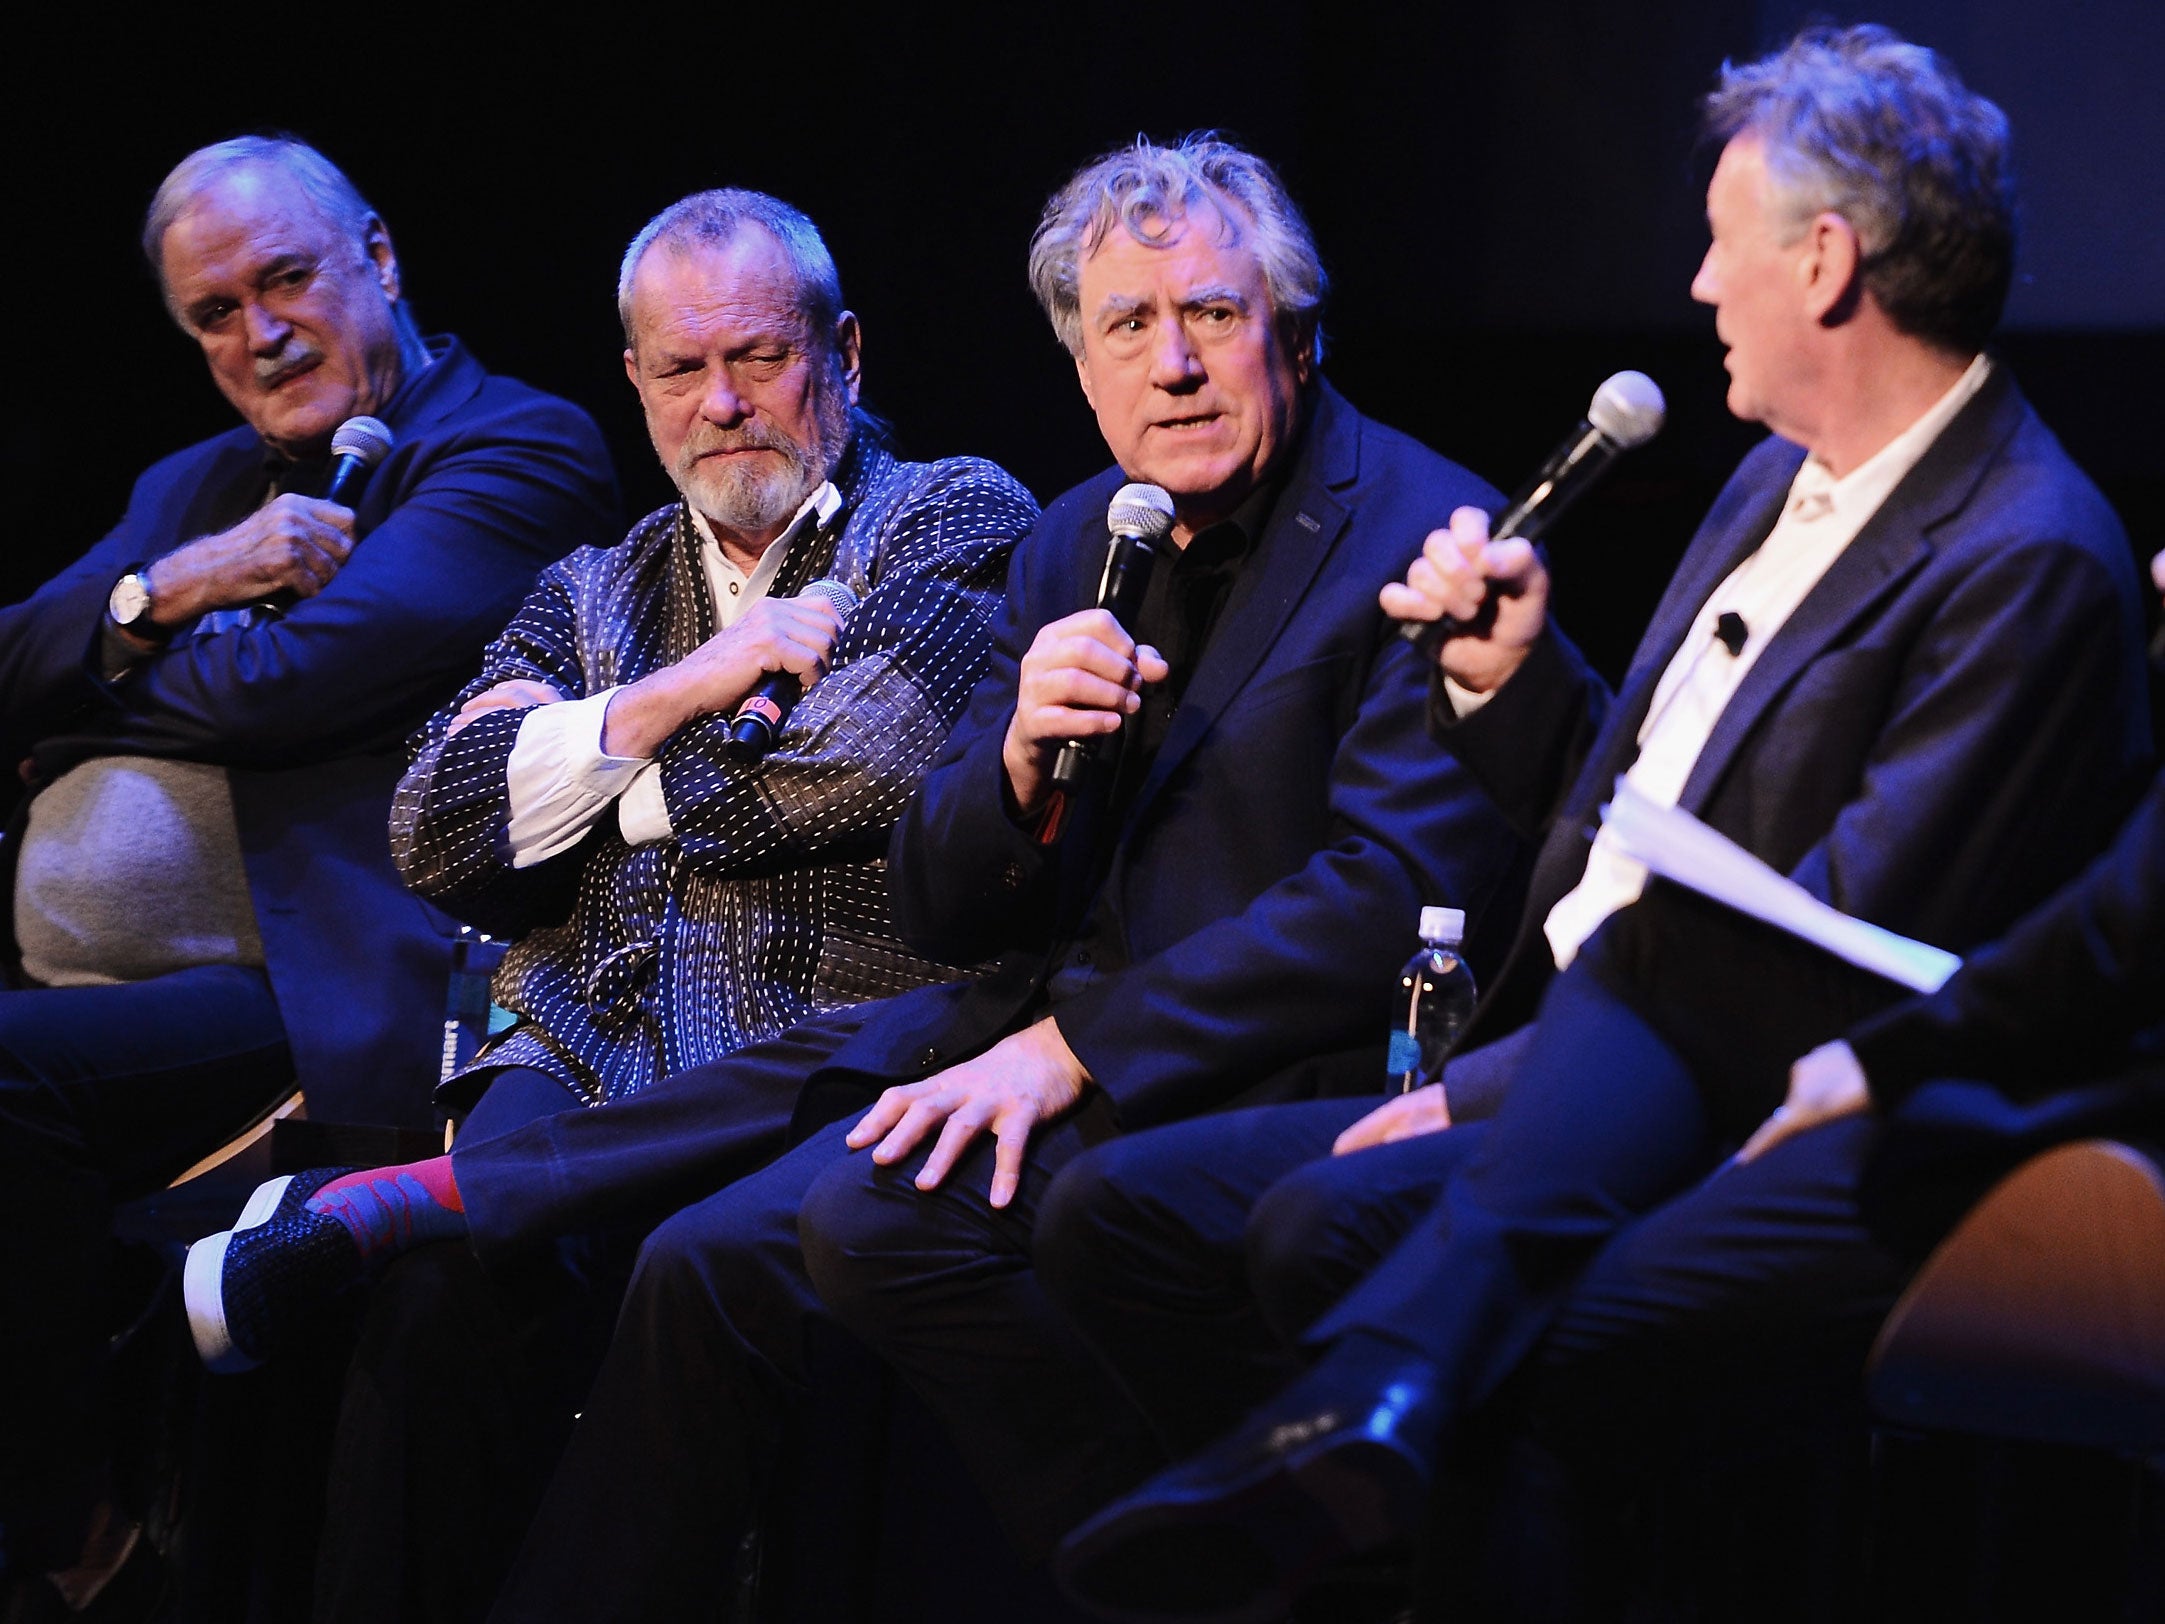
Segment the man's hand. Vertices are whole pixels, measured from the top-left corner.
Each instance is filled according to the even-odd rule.
[[[1015,804],[1025,814],[1035,813],[1045,797],[1054,760],[1064,742],[1114,733],[1139,707],[1141,685],[1164,680],[1170,669],[1155,649],[1136,643],[1106,609],[1092,607],[1041,627],[1021,663],[1016,708],[1004,739],[1003,762]]]
[[[613,757],[651,758],[681,726],[701,716],[733,709],[770,672],[789,671],[808,689],[818,680],[841,626],[834,606],[822,597],[764,598],[751,605],[734,625],[716,634],[680,661],[620,689],[608,703],[601,748]]]
[[[1343,1131],[1333,1143],[1332,1154],[1339,1155],[1445,1129],[1452,1125],[1441,1084],[1431,1084],[1391,1098]]]
[[[195,540],[151,564],[145,573],[151,596],[150,621],[162,627],[175,627],[213,610],[258,602],[284,591],[305,599],[316,594],[334,577],[353,549],[353,511],[322,500],[288,494],[277,497],[228,530]]]
[[[942,1124],[939,1138],[915,1180],[916,1188],[928,1191],[938,1186],[969,1143],[989,1126],[998,1142],[989,1198],[994,1209],[1006,1207],[1018,1188],[1029,1136],[1036,1126],[1065,1111],[1079,1100],[1092,1081],[1049,1016],[999,1042],[984,1053],[916,1083],[888,1088],[846,1139],[851,1150],[877,1143],[873,1161],[887,1166],[910,1152],[935,1124]]]
[[[495,710],[530,707],[563,702],[566,696],[549,684],[534,679],[508,679],[474,696],[465,703],[447,728],[447,738],[481,716]]]
[[[1866,1076],[1858,1059],[1845,1042],[1837,1041],[1817,1047],[1792,1064],[1786,1102],[1769,1115],[1737,1154],[1738,1162],[1749,1162],[1796,1134],[1829,1121],[1869,1109],[1871,1103]]]
[[[1378,597],[1384,612],[1396,620],[1434,622],[1448,617],[1469,629],[1443,639],[1436,657],[1445,674],[1472,693],[1486,693],[1502,685],[1521,665],[1545,624],[1549,576],[1530,542],[1515,538],[1491,542],[1486,514],[1473,506],[1455,510],[1448,529],[1430,532],[1404,583],[1386,583]]]

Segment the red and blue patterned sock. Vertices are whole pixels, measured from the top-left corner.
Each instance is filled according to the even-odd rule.
[[[463,1238],[468,1229],[449,1154],[422,1161],[363,1170],[327,1182],[306,1201],[307,1210],[335,1219],[349,1231],[365,1262],[394,1256],[424,1241]]]

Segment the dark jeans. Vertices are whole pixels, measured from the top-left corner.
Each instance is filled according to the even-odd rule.
[[[486,1270],[469,1247],[452,1241],[425,1246],[396,1260],[370,1287],[341,1397],[313,1592],[317,1623],[467,1624],[483,1618],[521,1541],[608,1339],[632,1245],[605,1234],[570,1238]],[[496,1075],[460,1126],[459,1143],[473,1146],[579,1103],[558,1082],[540,1071],[514,1067]]]
[[[114,1204],[154,1190],[247,1125],[293,1084],[285,1031],[263,971],[209,966],[112,987],[0,991],[0,1367],[9,1373],[0,1390],[0,1525],[10,1566],[65,1566],[78,1554],[85,1515],[104,1493],[109,1443],[102,1403],[111,1217]]]

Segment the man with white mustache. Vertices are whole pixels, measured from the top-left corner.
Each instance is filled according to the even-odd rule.
[[[188,155],[153,198],[141,239],[167,307],[242,423],[144,471],[113,530],[23,602],[0,610],[0,762],[30,790],[0,857],[12,871],[12,941],[0,925],[0,1362],[12,1375],[0,1424],[0,1562],[82,1608],[126,1559],[153,1560],[104,1464],[100,1391],[110,1204],[157,1188],[302,1087],[318,1120],[427,1125],[454,926],[404,892],[382,834],[407,735],[451,694],[546,563],[611,536],[619,523],[613,473],[599,433],[583,411],[485,369],[455,338],[423,336],[405,296],[403,269],[383,220],[329,159],[292,138],[240,137]],[[378,418],[393,442],[364,485],[329,501],[333,435],[357,416]]]

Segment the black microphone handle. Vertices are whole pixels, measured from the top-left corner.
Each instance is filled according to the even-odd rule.
[[[322,499],[334,504],[351,508],[356,506],[373,465],[363,459],[350,453],[339,456],[333,463],[331,476]]]
[[[350,508],[356,507],[373,465],[362,458],[348,453],[336,457],[322,500]],[[247,607],[273,617],[285,615],[299,600],[299,594],[288,588],[279,590]]]
[[[1622,448],[1584,420],[1497,516],[1491,527],[1491,540],[1522,539],[1534,544],[1591,487]],[[1430,657],[1444,640],[1478,629],[1478,625],[1447,616],[1435,621],[1399,621],[1398,634]]]
[[[802,693],[802,678],[786,670],[771,673],[743,700],[733,718],[723,752],[726,759],[742,764],[758,763],[774,748],[783,724]]]
[[[1122,628],[1130,630],[1141,607],[1156,556],[1152,543],[1142,537],[1123,533],[1112,537],[1095,606],[1110,610]],[[1096,740],[1070,739],[1063,744],[1055,760],[1050,781],[1055,789],[1072,793],[1082,782],[1097,749]]]

